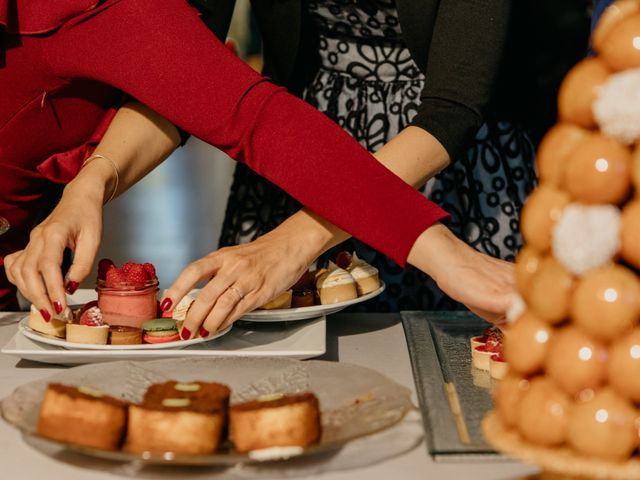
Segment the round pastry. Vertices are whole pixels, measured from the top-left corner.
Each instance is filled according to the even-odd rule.
[[[640,200],[636,199],[627,204],[623,209],[620,234],[621,242],[621,256],[628,262],[637,268],[640,268]]]
[[[109,329],[109,344],[116,345],[133,345],[142,343],[142,329],[126,326],[112,325]]]
[[[591,338],[578,328],[573,326],[569,326],[555,332],[549,347],[549,351],[546,360],[546,374],[561,388],[570,395],[574,395],[585,389],[594,389],[600,386],[605,377],[607,352],[603,345]]]
[[[611,75],[602,87],[593,105],[593,111],[601,132],[623,144],[630,145],[640,139],[640,69],[633,69]]]
[[[516,421],[519,432],[529,441],[539,445],[554,446],[562,444],[566,438],[569,412],[571,403],[568,395],[561,390],[548,379],[543,377],[537,377],[531,381],[527,392],[524,393],[518,404],[517,420]]]
[[[598,58],[587,58],[574,66],[567,75],[561,84],[558,95],[558,114],[561,121],[575,124],[587,129],[591,129],[596,125],[592,111],[592,104],[603,84],[606,80],[610,72],[606,64]]]
[[[580,327],[587,333],[597,339],[607,342],[627,333],[636,325],[640,317],[640,285],[634,273],[621,265],[613,265],[587,273],[578,283],[573,297],[571,310],[574,323]]]
[[[292,308],[298,308],[303,307],[314,306],[315,302],[315,294],[312,290],[306,289],[304,290],[292,291],[292,299],[291,304]]]
[[[49,322],[46,322],[41,314],[36,307],[32,304],[30,308],[30,311],[28,319],[28,325],[31,330],[47,335],[59,338],[65,338],[66,334],[66,324],[69,323],[65,320],[62,320],[52,317]]]
[[[342,302],[355,299],[358,297],[356,282],[349,272],[334,265],[333,264],[329,270],[320,275],[317,281],[317,288],[320,298],[321,304],[330,304]]]
[[[632,404],[608,388],[604,388],[593,395],[585,395],[587,399],[578,403],[573,407],[569,416],[567,442],[574,448],[585,455],[614,460],[627,460],[637,445],[638,441],[638,433],[636,422],[638,415]]]
[[[540,254],[533,248],[527,245],[525,245],[518,254],[515,265],[515,273],[516,285],[520,294],[525,298],[529,290],[532,277],[538,270],[540,264],[541,258]]]
[[[565,319],[569,313],[571,296],[573,285],[573,277],[553,256],[549,256],[543,259],[537,272],[532,278],[529,292],[527,298],[529,302],[529,307],[536,315],[550,323],[555,324]]]
[[[575,275],[582,275],[592,269],[603,266],[610,262],[618,252],[620,247],[619,230],[620,232],[621,215],[620,210],[614,205],[597,205],[589,206],[578,204],[570,204],[565,209],[553,230],[552,243],[553,254],[564,267]]]
[[[107,343],[109,331],[109,326],[104,324],[102,313],[98,307],[94,306],[84,311],[81,316],[78,323],[68,323],[66,326],[66,340],[73,343],[92,344],[98,344],[103,345]]]
[[[581,141],[589,135],[589,132],[575,125],[567,123],[559,123],[548,131],[541,142],[536,155],[536,164],[540,182],[546,183],[556,187],[561,185],[565,165],[567,156],[577,145]]]
[[[195,300],[195,297],[187,294],[179,301],[173,309],[171,313],[171,318],[180,321],[184,321],[190,308]]]
[[[514,371],[523,374],[531,374],[540,370],[543,366],[549,348],[549,344],[552,336],[552,331],[548,324],[536,316],[531,312],[524,312],[510,327],[504,343],[504,356]]]
[[[640,403],[640,328],[636,328],[631,332],[621,337],[614,342],[611,346],[607,368],[608,379],[612,387],[619,393],[637,403]]]
[[[475,368],[486,371],[490,371],[490,358],[494,355],[500,351],[496,350],[492,350],[492,348],[486,344],[484,344],[474,348],[472,351],[472,363]]]
[[[144,343],[149,343],[153,344],[170,342],[179,340],[180,338],[178,333],[176,320],[172,319],[155,319],[145,322],[143,325],[144,334],[143,339]]]
[[[617,204],[624,200],[628,193],[631,186],[631,153],[629,149],[614,140],[597,133],[593,133],[580,143],[567,158],[563,183],[564,188],[579,202],[590,204],[612,203]]]
[[[357,291],[359,296],[365,295],[374,291],[380,288],[380,283],[378,270],[374,267],[366,262],[360,259],[354,251],[352,256],[350,265],[347,269],[356,282]]]
[[[599,52],[605,44],[605,40],[618,24],[624,19],[640,10],[640,5],[637,0],[618,0],[605,10],[600,17],[592,35],[592,44],[594,49]]]
[[[291,307],[292,303],[292,290],[287,290],[276,297],[270,301],[258,308],[261,309],[268,310],[279,309],[286,309]]]
[[[640,67],[640,50],[636,47],[638,34],[640,30],[640,14],[634,13],[621,20],[612,28],[610,33],[606,37],[606,41],[600,46],[599,51],[601,57],[611,69],[616,71]]]
[[[507,427],[514,427],[517,421],[518,405],[524,394],[529,389],[529,380],[512,373],[508,373],[498,384],[494,393],[494,400],[496,408],[501,418]]]
[[[522,234],[527,244],[539,252],[543,253],[550,249],[551,242],[551,234],[554,224],[560,217],[563,210],[570,202],[570,197],[567,193],[548,185],[540,185],[528,198],[522,210],[521,221],[521,226]]]

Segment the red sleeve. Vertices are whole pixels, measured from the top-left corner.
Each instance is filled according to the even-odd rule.
[[[46,56],[58,76],[91,78],[115,86],[146,104],[181,128],[224,151],[282,188],[307,207],[403,265],[417,237],[434,222],[446,216],[444,212],[390,172],[333,122],[313,108],[258,75],[225,48],[197,17],[196,12],[183,0],[112,0],[93,11],[69,23],[50,38]]]

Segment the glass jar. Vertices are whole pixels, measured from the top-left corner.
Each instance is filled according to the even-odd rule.
[[[125,283],[107,287],[103,280],[98,280],[96,290],[98,294],[98,305],[102,312],[106,324],[113,325],[120,325],[141,328],[144,322],[156,318],[157,314],[157,305],[158,279],[148,281],[142,285],[135,286],[129,283]]]

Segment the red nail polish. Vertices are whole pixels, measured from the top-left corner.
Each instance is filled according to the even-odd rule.
[[[171,299],[169,298],[164,298],[161,303],[160,306],[161,310],[166,312],[167,311],[171,308],[173,303]]]
[[[79,282],[69,280],[65,286],[65,289],[68,294],[71,295],[77,290],[79,286]]]
[[[184,326],[181,332],[181,337],[183,340],[187,340],[190,338],[191,334],[191,332],[185,327]]]
[[[62,311],[63,310],[61,302],[57,301],[56,301],[53,303],[56,314],[60,314]]]
[[[210,332],[203,327],[201,327],[199,331],[201,337],[205,338],[209,336]]]
[[[51,317],[50,313],[46,310],[45,309],[41,309],[39,310],[45,322],[49,322],[51,318]]]

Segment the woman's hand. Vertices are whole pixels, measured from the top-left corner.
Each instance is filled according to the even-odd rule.
[[[504,323],[514,289],[514,281],[513,264],[489,256],[478,252],[459,239],[449,230],[441,224],[436,224],[423,233],[410,253],[408,261],[431,276],[442,290],[453,299],[462,303],[479,316],[495,324]]]
[[[45,320],[49,321],[53,313],[60,314],[66,307],[65,288],[67,293],[72,294],[77,288],[80,282],[90,273],[100,242],[102,230],[102,213],[104,198],[103,190],[90,182],[74,181],[67,186],[59,203],[50,215],[39,225],[32,230],[29,242],[25,249],[13,253],[5,257],[5,268],[9,280],[16,285],[23,295],[39,309]],[[67,246],[74,251],[73,261],[64,284],[61,268],[64,251]]]
[[[263,305],[294,284],[324,249],[324,240],[312,230],[302,228],[290,219],[283,223],[280,227],[248,244],[224,248],[210,254],[190,264],[166,292],[161,304],[163,310],[168,311],[200,281],[206,279],[211,279],[201,290],[197,298],[190,308],[180,334],[183,339],[191,338],[197,333],[204,337],[228,326],[247,312]]]

